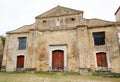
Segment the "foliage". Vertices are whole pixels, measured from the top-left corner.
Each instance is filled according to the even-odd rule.
[[[98,76],[108,77],[113,78],[120,78],[120,73],[116,73],[108,72],[97,72],[93,73],[93,75]]]
[[[49,72],[45,71],[47,72],[40,71],[36,71],[35,74],[46,75],[66,75],[64,76],[69,75],[81,75],[79,73],[73,72],[74,73],[68,72],[63,72],[65,73],[61,72]]]
[[[5,44],[5,38],[6,40],[5,36],[1,36],[0,34],[0,37],[3,43],[3,47]]]

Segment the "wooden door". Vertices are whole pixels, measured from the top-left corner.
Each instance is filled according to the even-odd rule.
[[[107,67],[107,62],[106,53],[102,52],[101,53],[97,53],[96,55],[97,61],[97,66],[100,67]]]
[[[56,50],[52,52],[52,69],[55,70],[63,70],[64,68],[64,51],[60,50]]]
[[[24,68],[24,56],[17,56],[17,68]]]

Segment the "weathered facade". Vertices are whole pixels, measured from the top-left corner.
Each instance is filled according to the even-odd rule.
[[[0,37],[0,70],[1,68],[3,55],[3,43]]]
[[[116,21],[120,22],[120,5],[119,7],[115,13]]]
[[[120,61],[119,35],[118,37],[120,30],[120,23],[113,22],[97,19],[87,19],[83,18],[83,11],[75,10],[69,8],[58,6],[40,15],[35,18],[36,19],[35,23],[31,25],[27,25],[12,31],[8,32],[7,33],[6,41],[3,60],[2,66],[6,66],[6,71],[15,71],[21,69],[30,69],[28,68],[34,69],[34,67],[36,71],[58,71],[79,72],[85,72],[106,71],[110,71],[120,73],[120,64],[119,59]]]

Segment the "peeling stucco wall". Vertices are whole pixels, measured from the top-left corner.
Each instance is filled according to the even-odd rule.
[[[99,28],[89,29],[89,34],[90,44],[91,56],[91,60],[95,60],[95,55],[93,55],[97,52],[106,52],[108,54],[110,65],[109,66],[111,67],[109,67],[112,71],[113,72],[120,72],[120,66],[119,68],[120,62],[118,61],[117,61],[120,55],[119,50],[118,37],[118,33],[117,35],[118,31],[114,26],[110,26],[105,28],[103,27]],[[92,34],[94,32],[105,32],[105,45],[101,46],[94,46],[94,41],[92,37],[93,37]],[[95,66],[95,61],[91,61],[90,65],[91,63],[91,67],[94,71],[96,69]],[[115,61],[119,62],[117,63],[113,61]],[[118,69],[119,70],[114,70],[114,69]]]
[[[66,31],[62,31],[46,32],[38,32],[37,36],[38,36],[40,37],[37,43],[38,43],[37,50],[37,57],[38,55],[37,59],[38,58],[37,60],[39,60],[39,62],[37,66],[38,69],[46,70],[50,70],[48,69],[49,63],[49,53],[50,55],[49,51],[50,45],[56,45],[54,46],[61,45],[65,45],[63,44],[67,45],[67,65],[68,63],[67,68],[70,70],[75,70],[77,65],[76,64],[75,48],[76,44],[75,43],[76,38],[75,36],[76,32],[74,30],[72,31],[68,31],[66,34]],[[43,63],[40,63],[41,61]],[[40,64],[40,67],[39,65]]]
[[[95,59],[94,55],[96,51],[105,51],[109,53],[110,61],[110,67],[111,67],[113,72],[120,72],[119,68],[119,58],[118,60],[119,54],[119,49],[118,38],[113,36],[117,36],[117,30],[113,27],[108,27],[104,28],[104,27],[99,28],[89,29],[85,26],[81,26],[83,27],[77,27],[79,28],[74,30],[70,30],[64,31],[66,30],[58,31],[30,31],[29,33],[19,34],[10,34],[8,38],[9,38],[9,40],[6,44],[8,45],[5,45],[5,49],[7,52],[3,54],[6,55],[6,67],[7,71],[15,71],[16,69],[16,59],[18,55],[24,55],[26,59],[25,60],[25,68],[36,68],[37,71],[49,71],[49,55],[50,45],[64,45],[64,43],[67,47],[67,71],[72,71],[77,72],[78,70],[78,68],[91,68],[94,73],[95,69]],[[100,31],[105,32],[106,41],[106,45],[102,46],[94,46],[94,43],[92,33],[95,32],[102,32]],[[18,37],[27,37],[27,48],[24,50],[18,50]]]
[[[105,21],[96,19],[84,19],[81,14],[73,15],[68,15],[52,17],[41,18],[37,18],[35,23],[31,26],[25,26],[21,28],[23,29],[18,29],[14,31],[8,33],[6,37],[6,41],[3,60],[2,66],[6,66],[6,71],[16,71],[17,57],[17,56],[22,55],[26,56],[25,57],[24,68],[36,68],[37,71],[49,71],[50,67],[50,46],[62,46],[62,45],[66,46],[66,71],[73,72],[77,72],[80,70],[78,69],[83,69],[90,68],[92,72],[95,72],[96,68],[95,57],[96,52],[106,52],[108,56],[109,62],[109,68],[111,68],[111,71],[114,72],[120,73],[120,69],[119,56],[120,58],[118,39],[118,34],[120,26],[119,24],[117,25],[112,22]],[[94,46],[93,33],[94,32],[102,32],[104,31],[105,33],[105,45],[101,46]],[[25,50],[19,50],[18,48],[19,42],[18,38],[20,37],[27,37],[26,48]],[[58,20],[59,24],[58,26],[58,23],[54,20]],[[43,21],[46,21],[46,24],[43,24]],[[71,18],[75,18],[72,21]]]

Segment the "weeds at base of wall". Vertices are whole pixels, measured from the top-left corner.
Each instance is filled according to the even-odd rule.
[[[105,72],[96,72],[92,74],[92,75],[96,76],[100,76],[113,78],[120,78],[120,73],[116,73],[108,72],[109,73]]]
[[[81,75],[78,73],[74,72],[70,73],[72,72],[46,72],[38,71],[33,73],[36,73],[34,74],[46,75],[65,75],[63,76],[72,75]]]
[[[78,73],[62,72],[50,72],[44,71],[46,72],[40,71],[33,71],[35,72],[28,72],[30,73],[36,74],[41,76],[42,74],[43,76],[46,75],[44,76],[49,75],[56,75],[69,76],[67,75],[73,76],[71,75],[76,76],[82,75]],[[111,73],[101,72],[93,72],[95,73],[91,73],[93,74],[88,76],[93,76],[91,75],[96,76],[108,77],[113,78],[120,78],[120,73],[113,73],[109,72]],[[25,71],[16,71],[14,72],[0,72],[0,74],[20,74],[29,73]]]

